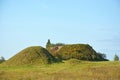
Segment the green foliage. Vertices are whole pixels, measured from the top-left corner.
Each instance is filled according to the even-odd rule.
[[[97,53],[97,57],[102,61],[108,61],[106,58],[106,54],[98,52]]]
[[[47,49],[51,47],[52,44],[51,43],[49,38],[47,44],[46,42],[46,47]]]
[[[4,63],[4,64],[11,65],[28,65],[35,64],[39,65],[43,64],[47,64],[51,63],[56,62],[56,59],[44,48],[40,46],[32,46],[34,47],[29,47],[21,51],[17,54]]]
[[[66,44],[62,43],[58,43],[54,44],[50,42],[50,39],[48,39],[48,42],[46,44],[46,49],[48,49],[48,50],[52,47],[60,46],[64,46]]]
[[[98,52],[97,51],[98,56],[102,58],[106,59],[106,54]]]
[[[0,63],[4,62],[5,60],[5,59],[2,55],[0,58]]]
[[[114,61],[119,61],[119,59],[118,55],[115,54],[114,59]]]
[[[105,60],[101,55],[96,53],[96,52],[92,47],[87,44],[74,44],[70,45],[66,45],[61,48],[57,53],[57,57],[58,57],[65,60],[67,59],[76,58],[74,59],[84,60],[97,61]]]
[[[62,43],[57,43],[53,45],[57,46],[64,46],[66,44]]]

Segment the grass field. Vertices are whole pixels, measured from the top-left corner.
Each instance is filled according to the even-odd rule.
[[[72,59],[74,60],[63,61],[65,62],[60,63],[56,63],[48,65],[36,65],[30,66],[32,65],[16,66],[4,66],[1,63],[0,68],[0,80],[120,80],[120,62],[114,62],[110,61],[102,62],[93,62],[83,61],[79,61]]]

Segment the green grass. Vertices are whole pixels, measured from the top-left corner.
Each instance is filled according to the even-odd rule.
[[[67,60],[65,59],[75,58],[80,60],[95,61],[104,61],[102,60],[106,61],[105,60],[103,57],[96,53],[96,52],[90,45],[86,44],[71,44],[67,45],[64,45],[56,54],[57,57],[63,59]]]
[[[5,66],[1,64],[0,67],[0,80],[120,80],[120,62],[114,62],[110,61],[102,62],[95,62],[83,61],[79,61],[75,59],[70,60],[64,61],[62,63],[58,63],[43,65],[32,65],[16,66]]]

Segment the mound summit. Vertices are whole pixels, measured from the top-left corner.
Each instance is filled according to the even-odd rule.
[[[31,46],[33,47],[29,47],[21,51],[17,54],[5,62],[4,64],[11,65],[24,65],[35,64],[39,64],[37,65],[42,64],[47,64],[55,62],[56,60],[46,49],[40,46]]]
[[[58,45],[58,50],[56,49],[55,51],[51,51],[55,49],[54,48],[50,51],[49,49],[49,51],[55,56],[61,59],[65,60],[73,58],[76,59],[82,60],[95,61],[106,61],[106,59],[105,59],[103,54],[100,54],[95,51],[90,45],[86,44],[68,44],[70,45],[65,45],[59,48],[59,47]]]

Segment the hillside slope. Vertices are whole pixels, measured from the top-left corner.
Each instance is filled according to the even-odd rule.
[[[75,58],[81,60],[97,61],[105,60],[102,56],[96,53],[96,52],[90,45],[86,44],[69,44],[71,45],[66,45],[61,48],[57,53],[56,55],[58,55],[56,56],[62,59],[66,59]]]
[[[2,64],[13,65],[21,65],[36,64],[46,64],[51,63],[56,61],[56,59],[44,48],[40,46],[32,46],[34,47],[29,47],[21,51],[17,54],[8,60],[4,63]]]

